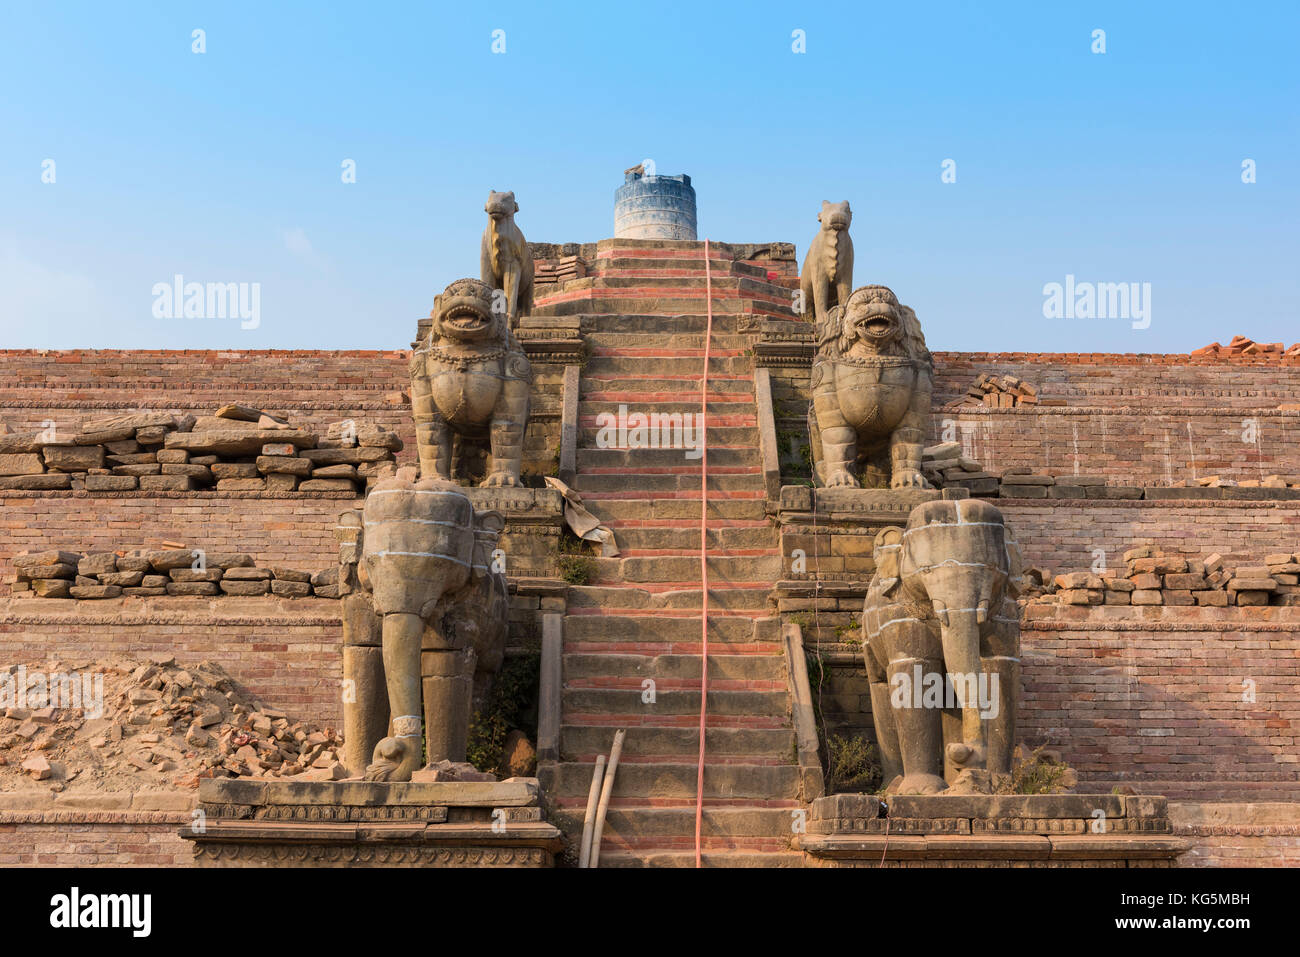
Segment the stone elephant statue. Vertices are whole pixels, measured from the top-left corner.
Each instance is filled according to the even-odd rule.
[[[1022,565],[1014,536],[997,507],[977,499],[928,501],[913,509],[904,528],[888,527],[875,535],[875,568],[863,610],[864,657],[870,684],[873,719],[888,792],[925,795],[952,788],[957,792],[988,792],[997,776],[1010,773],[1020,687],[1018,591]]]
[[[476,510],[460,486],[432,478],[414,481],[413,467],[375,484],[360,516],[345,513],[340,520],[341,539],[347,540],[344,579],[357,585],[343,600],[344,671],[351,693],[343,706],[348,770],[369,780],[407,781],[423,760],[464,762],[471,711],[481,705],[503,660],[508,630],[509,602],[507,581],[493,559],[504,524],[498,512]]]

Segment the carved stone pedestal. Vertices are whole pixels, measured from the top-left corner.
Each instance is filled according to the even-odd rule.
[[[1073,794],[1047,795],[956,795],[896,796],[887,799],[888,817],[882,817],[881,801],[868,795],[840,794],[813,801],[807,832],[796,841],[810,867],[959,867],[982,866],[1044,867],[1170,867],[1189,846],[1187,841],[1172,835],[1165,797]]]
[[[501,782],[392,783],[356,781],[306,782],[223,779],[201,781],[199,812],[194,823],[181,829],[180,836],[194,842],[195,865],[212,867],[271,866],[484,867],[551,867],[562,844],[561,832],[544,820],[539,784],[535,778],[514,778]]]
[[[935,490],[909,489],[811,488],[807,486],[782,486],[776,517],[780,526],[782,551],[786,559],[786,575],[791,580],[815,578],[866,583],[873,572],[872,545],[875,534],[888,525],[904,525],[914,506],[941,498],[942,492]],[[798,565],[794,565],[796,549],[804,559]]]

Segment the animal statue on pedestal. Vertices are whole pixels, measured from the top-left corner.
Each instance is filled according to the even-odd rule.
[[[977,499],[934,500],[914,507],[904,528],[886,527],[875,536],[875,569],[863,609],[864,658],[870,685],[871,706],[885,782],[890,793],[928,794],[950,789],[957,793],[989,793],[1000,775],[1010,774],[1020,691],[1020,631],[1017,601],[1022,564],[1014,536],[997,507]]]
[[[489,444],[492,464],[482,486],[520,486],[524,436],[530,411],[531,365],[507,324],[505,314],[492,310],[492,289],[484,282],[468,278],[453,281],[436,300],[429,333],[414,352],[411,360],[412,400],[421,476],[451,480],[453,456],[473,445]]]
[[[831,308],[846,303],[852,288],[854,251],[849,232],[852,216],[848,201],[837,203],[823,202],[818,218],[821,228],[808,247],[800,277],[801,305],[805,316],[810,311],[817,326],[824,321]]]
[[[433,479],[414,480],[413,467],[378,482],[368,495],[360,521],[340,528],[351,536],[343,579],[357,584],[344,603],[345,678],[352,683],[344,707],[344,735],[350,772],[375,781],[407,781],[426,755],[428,763],[465,761],[469,720],[473,707],[480,704],[503,659],[508,625],[509,601],[505,576],[494,569],[493,557],[504,522],[496,512],[477,512],[460,487]]]
[[[870,285],[857,288],[843,304],[834,306],[818,328],[817,351],[812,365],[809,431],[816,481],[826,487],[930,488],[921,471],[922,450],[931,407],[933,366],[916,313],[899,303],[893,292],[884,286]]]
[[[514,214],[520,210],[513,192],[499,192],[491,191],[485,207],[489,220],[481,241],[481,279],[503,295],[503,304],[509,327],[512,332],[517,329],[519,316],[530,314],[533,305],[534,287],[534,266],[532,255],[521,231],[514,221]]]

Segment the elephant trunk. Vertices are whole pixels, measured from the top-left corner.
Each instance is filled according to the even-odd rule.
[[[987,751],[980,699],[981,664],[980,647],[981,631],[980,608],[971,607],[959,609],[945,609],[940,613],[941,639],[947,681],[951,684],[960,720],[960,746],[949,749],[949,757],[954,765],[961,767],[983,767]]]

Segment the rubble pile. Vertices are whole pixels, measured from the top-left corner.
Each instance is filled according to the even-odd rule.
[[[986,471],[980,463],[962,454],[962,446],[955,441],[924,448],[922,454],[922,473],[935,488],[965,487],[976,497],[1051,498],[1080,498],[1103,497],[1100,491],[1108,486],[1107,477],[1098,475],[1054,475],[1033,472],[1030,468],[1016,467],[1008,468],[1000,474]]]
[[[124,414],[85,422],[72,434],[60,433],[56,427],[33,433],[10,434],[5,426],[0,433],[0,489],[119,491],[184,491],[212,488],[222,491],[358,491],[395,463],[395,455],[404,445],[395,433],[347,420],[330,425],[325,436],[292,426],[286,419],[257,409],[231,404],[206,417],[156,412]]]
[[[1012,408],[1018,406],[1032,406],[1040,403],[1038,386],[1012,375],[997,375],[983,372],[975,380],[962,398],[948,404],[945,408],[953,409],[965,407],[980,406],[999,408]]]
[[[587,276],[587,269],[585,261],[576,254],[555,259],[539,259],[534,262],[534,280],[535,286],[549,285],[566,282],[572,279],[581,278]]]
[[[1185,484],[1190,487],[1202,487],[1281,488],[1300,488],[1300,473],[1295,474],[1273,474],[1260,479],[1249,479],[1235,480],[1219,476],[1202,476],[1196,479],[1188,479]]]
[[[13,558],[16,579],[12,586],[13,597],[100,599],[128,596],[245,596],[272,595],[289,598],[311,597],[339,598],[338,565],[313,573],[282,566],[258,567],[251,556],[245,554],[219,553],[179,547],[159,550],[108,551],[88,553],[60,550],[21,553]]]
[[[219,665],[206,661],[182,668],[171,655],[161,654],[144,660],[112,659],[89,662],[60,662],[0,669],[0,697],[6,705],[0,718],[0,790],[28,789],[34,780],[57,790],[139,790],[154,787],[196,787],[202,777],[300,778],[304,780],[338,780],[347,776],[341,761],[343,737],[332,728],[291,721],[284,712],[267,707],[233,680]]]
[[[1129,550],[1123,554],[1124,568],[1109,570],[1101,574],[1077,572],[1055,576],[1050,591],[1039,600],[1076,605],[1169,605],[1234,606],[1300,605],[1300,553],[1276,553],[1265,556],[1263,565],[1241,566],[1230,572],[1224,568],[1222,557],[1217,553],[1205,558],[1181,556],[1147,544]]]
[[[1236,355],[1256,355],[1280,357],[1300,357],[1300,343],[1296,343],[1287,348],[1284,342],[1268,343],[1260,343],[1241,335],[1235,335],[1226,347],[1217,341],[1191,352],[1191,356]]]

